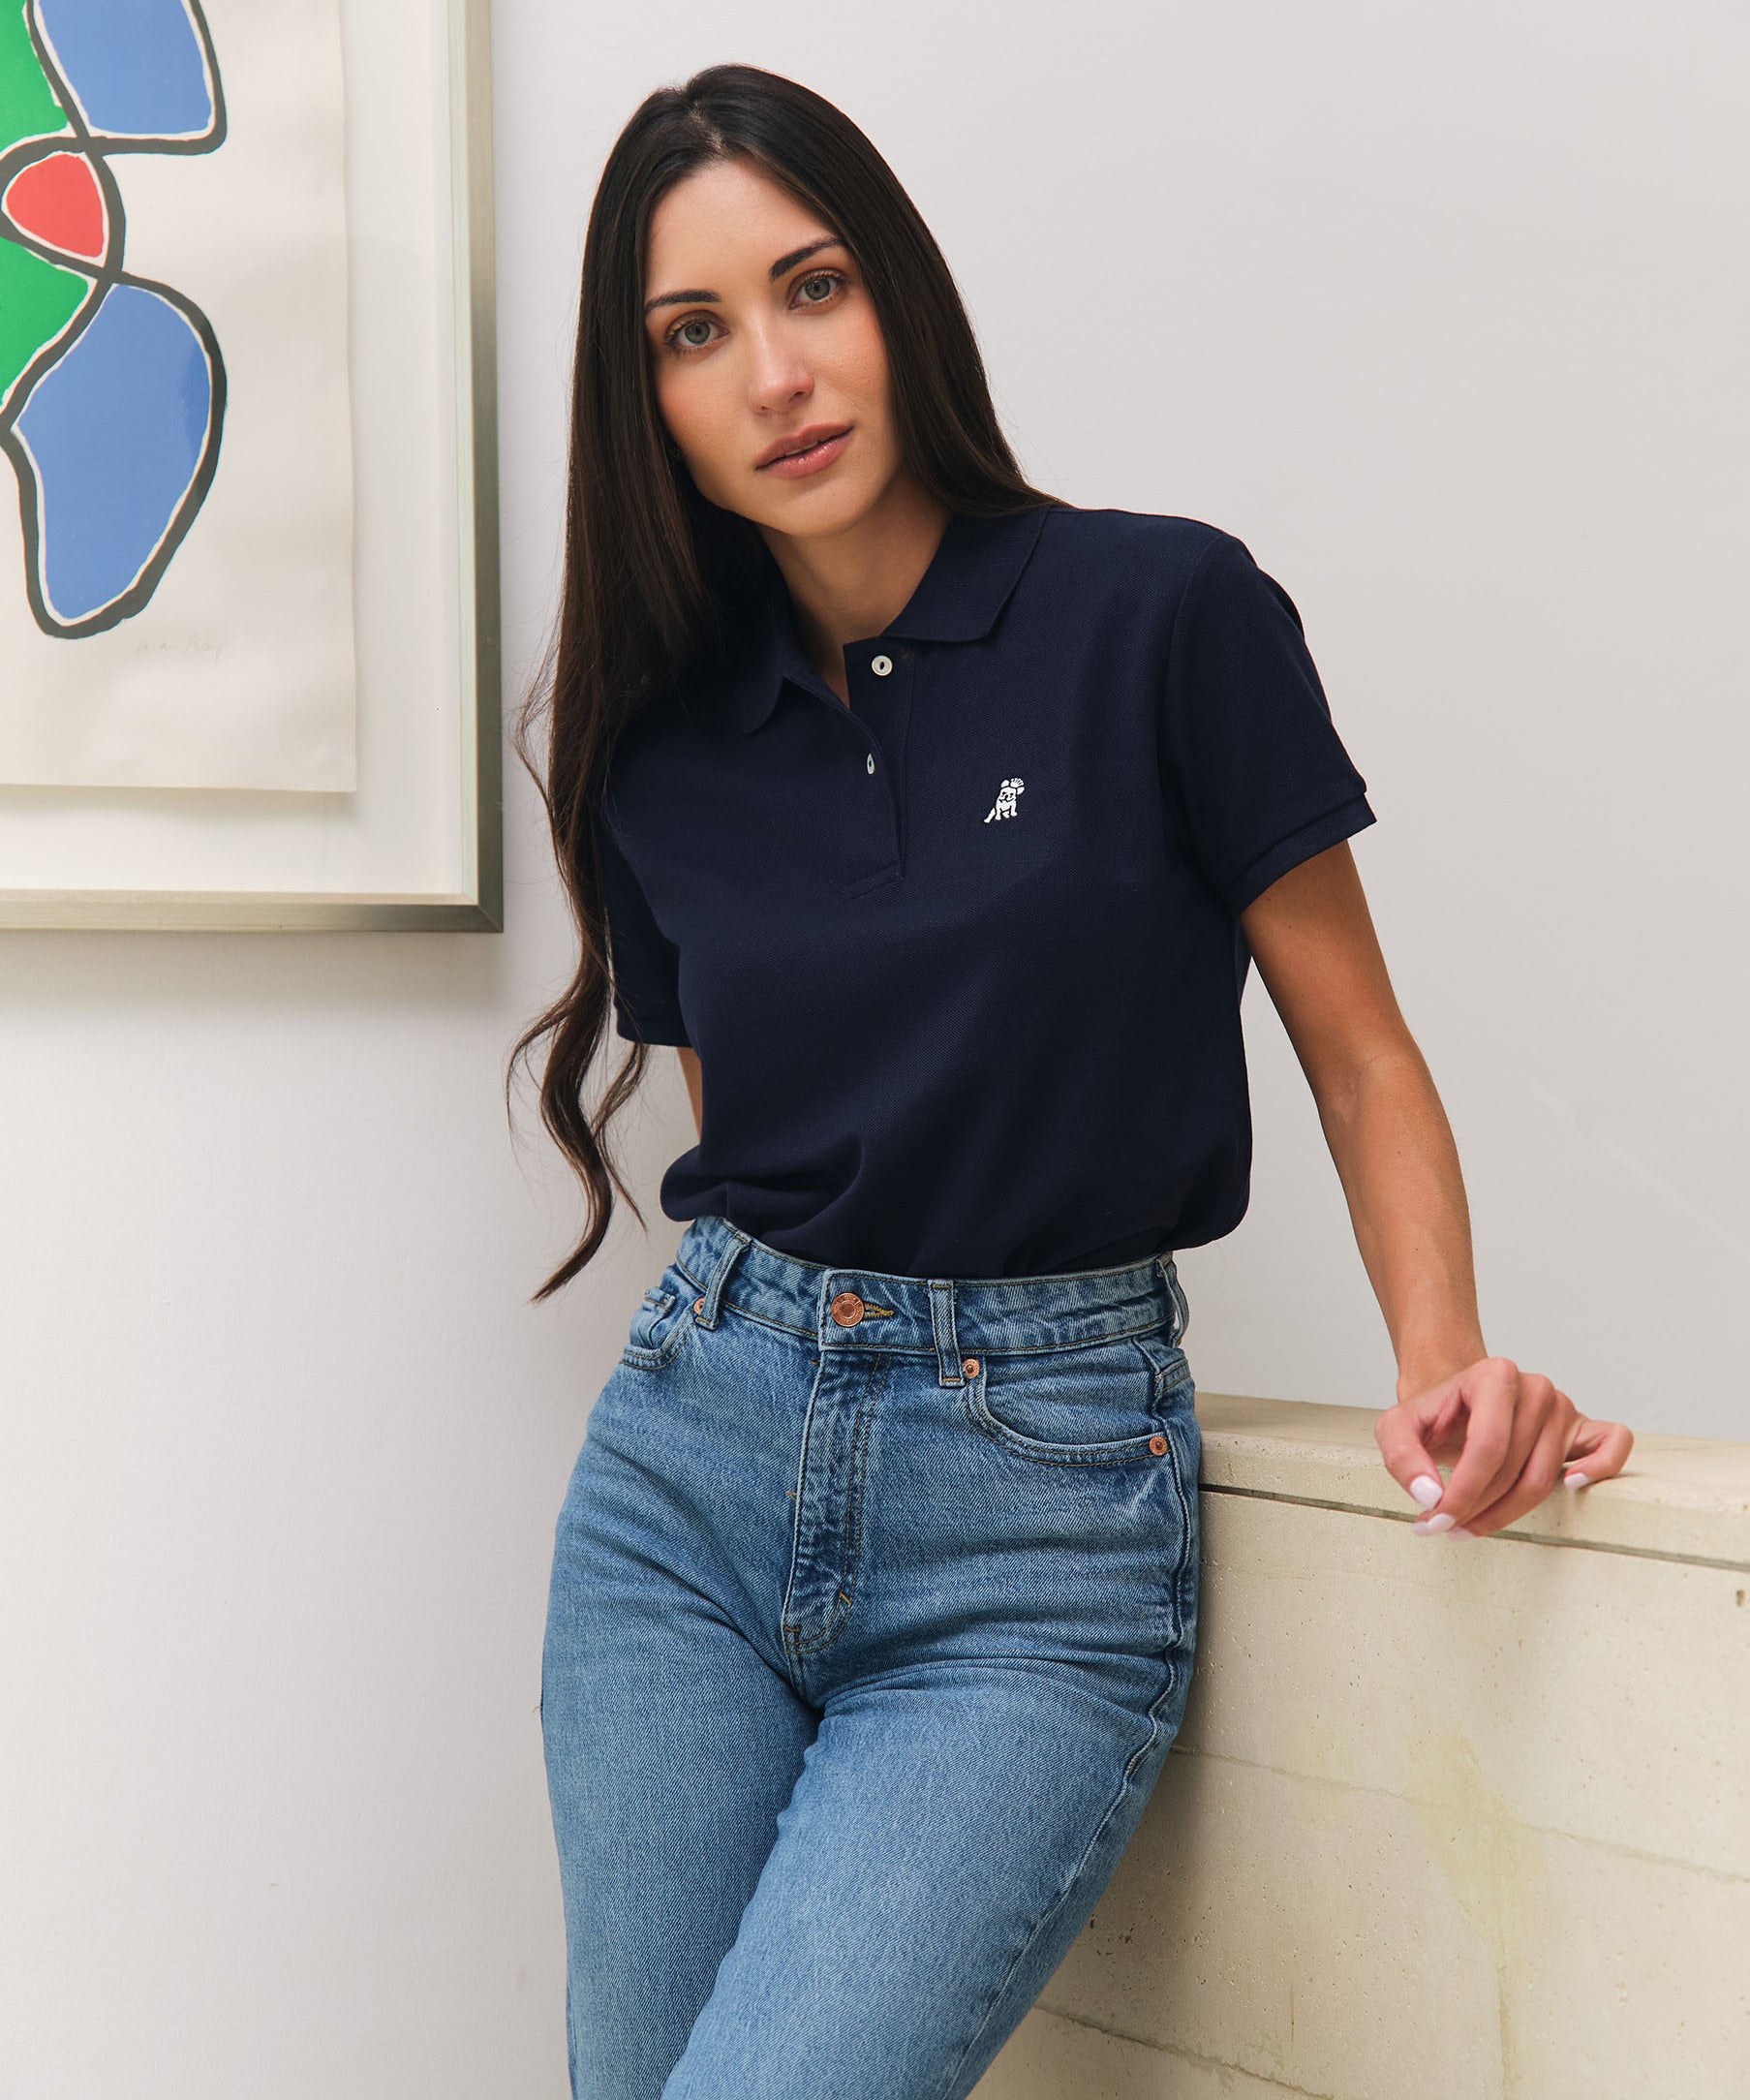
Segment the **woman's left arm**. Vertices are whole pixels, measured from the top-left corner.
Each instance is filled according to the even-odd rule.
[[[1620,1472],[1634,1440],[1627,1427],[1584,1417],[1548,1376],[1486,1352],[1478,1314],[1468,1207],[1455,1141],[1431,1075],[1398,1007],[1348,842],[1305,860],[1266,890],[1240,916],[1246,942],[1307,1078],[1347,1202],[1360,1252],[1384,1315],[1398,1366],[1396,1403],[1376,1420],[1375,1435],[1388,1471],[1425,1508],[1416,1529],[1494,1532],[1545,1499],[1561,1476],[1577,1486]],[[1449,1461],[1454,1470],[1442,1490],[1437,1466]]]

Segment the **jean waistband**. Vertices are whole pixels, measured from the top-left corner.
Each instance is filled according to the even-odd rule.
[[[906,1276],[850,1266],[828,1266],[782,1251],[714,1213],[690,1220],[676,1252],[676,1264],[697,1288],[699,1323],[715,1328],[725,1304],[810,1337],[822,1348],[907,1352],[936,1355],[942,1384],[965,1383],[964,1357],[1063,1347],[1155,1332],[1175,1346],[1183,1334],[1189,1312],[1170,1252],[1128,1265],[1030,1277],[959,1280]]]

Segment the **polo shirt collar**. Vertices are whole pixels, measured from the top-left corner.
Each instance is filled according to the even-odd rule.
[[[936,550],[907,603],[875,637],[944,642],[973,641],[987,636],[1015,587],[1034,546],[1050,503],[994,517],[953,512]],[[752,619],[747,646],[730,681],[737,718],[744,733],[755,731],[771,714],[784,679],[817,690],[820,682],[796,634],[787,589],[776,566],[763,610]]]

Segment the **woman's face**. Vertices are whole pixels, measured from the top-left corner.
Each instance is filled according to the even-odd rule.
[[[826,225],[744,161],[710,163],[667,191],[651,217],[645,324],[660,412],[702,496],[764,528],[798,538],[838,533],[861,521],[893,481],[902,465],[890,405],[887,357],[872,302],[852,255]],[[766,463],[772,451],[824,432],[848,433],[792,467]]]

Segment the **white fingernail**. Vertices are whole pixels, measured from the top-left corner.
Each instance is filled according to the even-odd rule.
[[[1571,1471],[1564,1475],[1564,1483],[1574,1487],[1582,1487],[1588,1484],[1588,1476],[1582,1471]]]
[[[1444,1531],[1454,1528],[1456,1521],[1450,1514],[1441,1512],[1413,1521],[1410,1528],[1416,1534],[1425,1535]]]
[[[1442,1483],[1436,1476],[1427,1474],[1416,1477],[1410,1484],[1409,1491],[1415,1500],[1426,1509],[1440,1499],[1443,1491]]]

